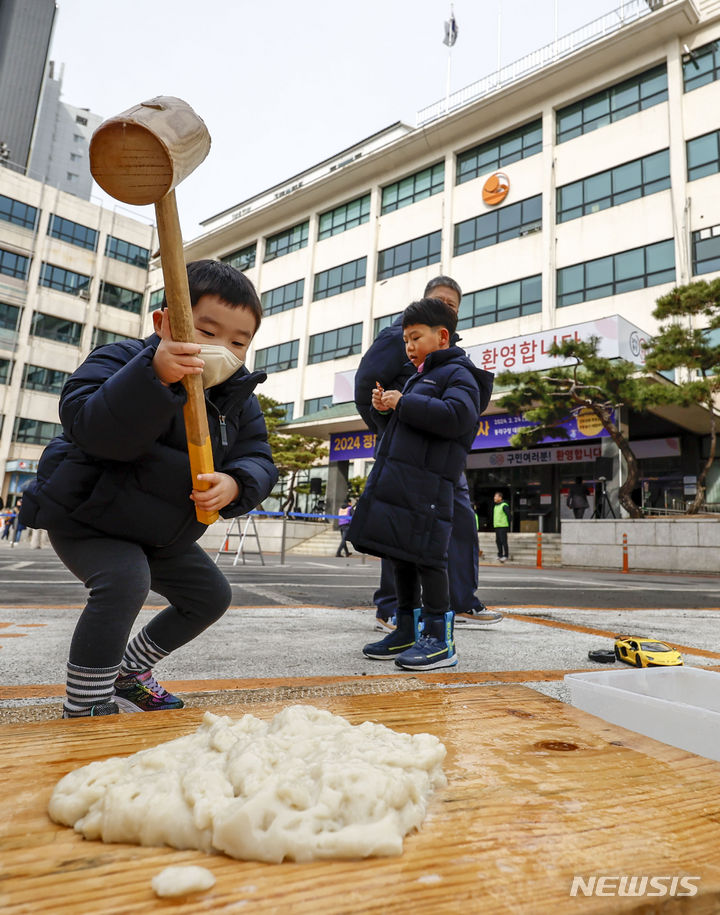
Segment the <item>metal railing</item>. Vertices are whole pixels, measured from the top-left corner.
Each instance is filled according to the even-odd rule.
[[[688,515],[687,508],[692,503],[688,502],[686,507],[677,507],[679,500],[673,500],[676,507],[671,508],[665,507],[653,507],[647,506],[643,508],[643,513],[647,516],[666,516],[671,517]],[[720,514],[720,504],[716,503],[704,503],[695,516],[701,515]]]
[[[415,125],[420,127],[452,111],[493,93],[554,62],[568,56],[576,51],[617,31],[626,25],[649,14],[663,5],[663,0],[650,3],[646,0],[628,0],[617,9],[605,15],[502,68],[437,102],[418,111]]]

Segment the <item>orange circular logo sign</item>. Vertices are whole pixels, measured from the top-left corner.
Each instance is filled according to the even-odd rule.
[[[505,173],[497,172],[488,177],[483,186],[482,191],[483,201],[488,205],[496,205],[502,202],[508,194],[510,187],[509,179]]]

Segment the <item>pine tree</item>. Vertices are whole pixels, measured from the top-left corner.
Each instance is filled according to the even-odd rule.
[[[715,459],[717,439],[717,420],[714,404],[716,395],[720,392],[720,343],[713,345],[709,332],[720,327],[720,278],[710,282],[698,281],[674,289],[657,300],[653,315],[661,324],[659,331],[647,347],[646,366],[655,371],[681,370],[681,379],[674,385],[662,388],[660,402],[685,406],[700,404],[708,410],[710,426],[710,446],[708,458],[702,463],[698,473],[696,495],[687,512],[692,514],[698,512],[705,499],[707,475]]]
[[[642,517],[642,510],[633,500],[631,494],[638,481],[637,460],[616,420],[617,412],[623,406],[640,409],[652,402],[653,385],[639,375],[637,366],[625,360],[598,356],[599,338],[593,337],[586,341],[567,340],[551,345],[549,353],[564,360],[575,359],[575,364],[548,370],[517,373],[501,373],[496,380],[498,386],[507,386],[512,389],[498,400],[499,405],[513,415],[520,415],[537,425],[523,429],[510,439],[512,446],[524,448],[536,444],[549,435],[570,438],[562,424],[571,416],[587,409],[596,416],[617,446],[626,462],[627,475],[618,493],[620,503],[632,518]]]
[[[295,503],[296,485],[298,473],[318,464],[328,456],[328,447],[320,438],[293,433],[284,433],[278,429],[285,420],[285,411],[280,403],[260,393],[258,398],[268,429],[268,438],[273,458],[281,478],[288,478],[287,489],[281,505],[281,512],[291,511]]]

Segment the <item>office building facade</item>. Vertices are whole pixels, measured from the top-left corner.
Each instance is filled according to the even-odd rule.
[[[33,477],[44,445],[59,432],[58,397],[64,383],[93,347],[120,339],[141,337],[147,308],[150,255],[158,245],[154,226],[96,205],[0,166],[0,493],[6,504],[14,504],[23,486]]]

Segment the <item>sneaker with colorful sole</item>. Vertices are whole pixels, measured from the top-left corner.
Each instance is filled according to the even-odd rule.
[[[184,708],[183,701],[165,690],[153,677],[151,670],[143,672],[127,676],[118,677],[115,683],[112,701],[117,704],[121,712],[139,712],[173,710]]]

